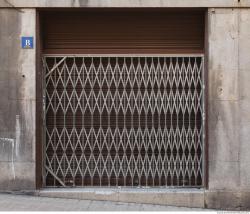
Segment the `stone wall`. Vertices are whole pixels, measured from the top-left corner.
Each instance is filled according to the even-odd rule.
[[[250,128],[249,124],[250,114],[250,97],[249,93],[250,89],[250,54],[249,56],[250,45],[250,9],[208,9],[208,85],[209,89],[208,102],[208,130],[209,160],[208,191],[206,199],[207,205],[213,207],[222,207],[232,206],[239,207],[250,206],[250,157],[249,153],[250,149]]]
[[[209,148],[208,165],[208,188],[197,198],[204,201],[203,206],[211,208],[222,208],[243,209],[250,208],[250,86],[250,8],[208,8],[207,34],[208,82],[207,88],[208,92],[207,106],[208,115],[206,119],[208,123],[208,144]],[[36,72],[36,49],[20,49],[20,36],[36,36],[36,10],[24,8],[17,9],[9,8],[0,8],[0,89],[1,93],[0,108],[0,190],[35,190],[35,130]],[[49,1],[24,1],[15,0],[8,1],[23,7],[27,2],[27,6],[51,6],[59,2],[44,4]],[[73,6],[82,3],[82,5],[97,5],[97,1],[65,1],[60,4],[69,6],[73,2]],[[216,5],[221,4],[233,7],[238,1],[229,0],[211,1]],[[160,6],[162,1],[145,1],[144,7],[154,2],[156,6]],[[195,6],[209,3],[204,0],[200,0],[193,4],[188,4]],[[136,1],[119,1],[123,5],[134,5]],[[242,0],[240,2],[250,6],[250,1]],[[6,1],[1,1],[0,6],[6,6]],[[166,198],[160,204],[169,203]],[[164,1],[165,7],[171,1]],[[175,5],[180,5],[180,1],[175,1]],[[113,1],[107,1],[108,7]],[[177,200],[181,195],[176,194]],[[139,2],[137,6],[142,6]],[[192,201],[192,206],[196,203]],[[184,2],[192,2],[190,0]],[[192,190],[188,190],[192,194]]]
[[[13,9],[0,9],[0,90],[1,94],[0,107],[0,190],[6,190],[35,189],[35,98],[35,61],[35,49],[21,49],[20,36],[35,36],[35,9],[24,9],[21,11]]]

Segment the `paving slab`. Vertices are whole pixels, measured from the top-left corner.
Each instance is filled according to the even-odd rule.
[[[33,196],[22,194],[14,194],[0,193],[0,211],[200,211],[205,209],[192,208],[178,207],[167,206],[146,204],[130,203],[117,202],[105,201],[85,200],[57,198],[42,197],[38,196]]]

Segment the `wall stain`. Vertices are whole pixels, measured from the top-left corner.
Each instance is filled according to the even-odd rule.
[[[15,143],[15,139],[9,138],[0,138],[0,143],[2,143],[4,148],[5,144],[11,144],[12,150],[11,158],[12,172],[14,179],[15,181],[15,172],[14,159],[14,155]]]
[[[18,115],[16,115],[16,157],[20,156],[19,155],[20,140],[21,133],[20,122],[20,116]]]

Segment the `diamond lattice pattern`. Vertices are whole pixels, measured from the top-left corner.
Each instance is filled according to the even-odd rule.
[[[203,185],[203,97],[203,57],[71,57],[44,57],[44,64],[45,132],[45,186],[164,186],[195,187]]]

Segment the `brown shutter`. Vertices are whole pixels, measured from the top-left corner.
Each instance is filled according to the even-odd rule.
[[[69,54],[77,54],[134,53],[144,53],[148,54],[157,53],[203,53],[204,47],[204,11],[196,10],[192,11],[180,10],[179,11],[173,10],[129,10],[98,10],[73,11],[42,12],[42,24],[44,53]]]

